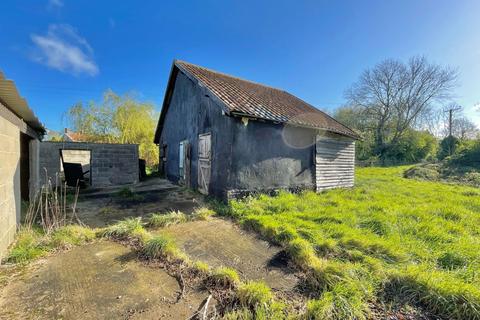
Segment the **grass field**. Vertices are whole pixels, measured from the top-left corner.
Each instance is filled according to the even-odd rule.
[[[284,246],[296,265],[307,273],[312,293],[317,294],[308,304],[308,313],[311,318],[322,319],[362,319],[371,316],[372,305],[412,305],[422,308],[432,314],[451,319],[480,319],[480,190],[475,188],[406,179],[401,176],[407,167],[386,168],[356,168],[356,188],[345,190],[333,190],[318,194],[309,191],[299,195],[283,193],[275,197],[261,196],[231,203],[228,211],[246,227],[253,228],[267,238]]]

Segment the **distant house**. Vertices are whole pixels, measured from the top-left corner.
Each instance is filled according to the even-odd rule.
[[[20,96],[14,82],[5,78],[4,74],[0,71],[0,261],[9,244],[13,241],[16,230],[20,220],[22,200],[29,200],[30,195],[34,193],[39,181],[39,149],[40,139],[44,133],[45,129],[30,109],[25,99]]]
[[[67,128],[65,128],[64,131],[62,138],[63,141],[72,142],[85,142],[87,141],[87,137],[83,134],[81,133],[75,132]]]
[[[254,192],[267,192],[278,189],[299,190],[305,189],[320,190],[339,187],[352,187],[354,183],[354,161],[356,133],[323,112],[285,91],[231,76],[181,61],[174,60],[154,140],[160,149],[160,169],[168,179],[198,190],[203,193],[226,199]]]

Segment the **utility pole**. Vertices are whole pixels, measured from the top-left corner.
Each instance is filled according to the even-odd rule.
[[[452,105],[445,111],[448,112],[449,112],[449,134],[450,138],[452,136],[453,126],[453,112],[458,111],[462,109],[462,107],[458,105]]]
[[[453,138],[452,140],[453,132],[453,112],[461,110],[462,108],[461,106],[453,104],[454,105],[449,106],[447,110],[444,112],[448,112],[449,114],[449,137],[448,154],[451,156],[453,153]]]

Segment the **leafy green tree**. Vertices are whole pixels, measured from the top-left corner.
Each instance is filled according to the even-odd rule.
[[[140,157],[146,160],[148,166],[155,166],[158,162],[158,148],[153,142],[156,123],[158,116],[152,104],[139,101],[129,94],[119,95],[108,89],[104,94],[101,103],[90,102],[86,107],[83,103],[78,103],[70,108],[65,115],[69,125],[73,130],[80,133],[84,136],[86,141],[92,142],[115,143],[130,143],[139,144],[139,149]]]
[[[427,131],[420,131],[409,129],[404,133],[395,146],[389,149],[388,154],[386,154],[386,160],[392,162],[409,163],[413,163],[425,160],[432,160],[436,158],[438,146],[437,138]]]
[[[386,164],[403,163],[411,163],[426,160],[431,160],[436,158],[438,143],[437,138],[427,131],[419,131],[408,127],[393,146],[392,144],[383,155],[382,162]],[[380,158],[376,152],[375,120],[370,117],[368,113],[361,108],[348,106],[338,108],[333,117],[361,134],[362,139],[356,143],[356,156],[358,160],[376,163]]]
[[[447,136],[447,137],[443,139],[440,143],[439,151],[438,154],[438,158],[441,160],[449,156],[450,156],[454,155],[457,151],[457,149],[460,145],[460,140],[454,136]]]

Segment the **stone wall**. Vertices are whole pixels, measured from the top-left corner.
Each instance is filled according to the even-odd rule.
[[[45,182],[45,168],[47,171],[49,178],[55,181],[55,175],[61,171],[60,164],[60,150],[89,150],[91,153],[91,183],[93,187],[99,187],[124,184],[137,183],[139,179],[138,156],[138,145],[130,144],[113,144],[91,143],[69,142],[42,142],[40,145],[40,167],[42,179]]]
[[[9,244],[13,241],[16,230],[17,223],[19,223],[21,210],[20,172],[20,131],[18,127],[4,118],[0,116],[0,260],[2,259]]]

